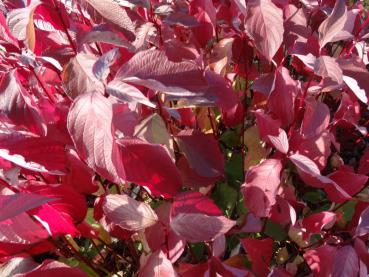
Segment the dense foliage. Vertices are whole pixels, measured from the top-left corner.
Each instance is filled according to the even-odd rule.
[[[368,236],[369,232],[369,143],[368,134],[369,54],[369,19],[366,1],[320,0],[174,0],[1,0],[0,18],[0,276],[30,277],[35,276],[169,276],[343,276],[348,277],[367,276],[369,268]]]

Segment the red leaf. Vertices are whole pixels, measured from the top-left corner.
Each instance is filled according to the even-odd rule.
[[[304,255],[303,255],[305,260],[309,266],[313,273],[315,277],[323,277],[330,276],[332,275],[333,265],[334,263],[337,250],[335,247],[329,245],[325,245],[317,248],[306,251]]]
[[[209,216],[205,214],[195,213],[180,213],[173,217],[170,223],[171,228],[180,236],[184,238],[188,241],[193,243],[197,242],[208,241],[212,240],[228,232],[236,223],[236,222],[227,218],[223,216]]]
[[[342,188],[351,196],[355,195],[357,193],[361,190],[368,180],[369,177],[364,175],[356,174],[354,173],[340,169],[328,175],[329,178],[335,182]]]
[[[266,217],[269,215],[271,208],[276,202],[276,198],[277,190],[279,186],[280,182],[280,175],[282,168],[282,164],[280,160],[274,159],[269,159],[264,161],[260,164],[251,168],[246,174],[245,181],[241,188],[244,196],[245,202],[246,207],[257,216],[262,217]]]
[[[294,163],[298,170],[299,175],[305,183],[313,187],[325,189],[329,199],[334,202],[343,202],[352,198],[343,189],[332,180],[325,176],[320,175],[320,171],[316,164],[311,160],[305,156],[298,154],[294,154],[288,158]]]
[[[201,132],[194,130],[186,130],[180,132],[176,137],[179,147],[189,162],[189,166],[193,169],[200,175],[204,177],[213,178],[222,178],[224,174],[224,159],[217,142],[212,134],[204,134]]]
[[[331,14],[323,21],[319,27],[318,31],[319,33],[319,43],[321,48],[323,48],[327,43],[332,41],[335,36],[342,30],[345,24],[347,16],[347,13],[346,4],[344,0],[337,0],[333,10]]]
[[[243,247],[247,253],[252,263],[252,271],[260,276],[267,276],[269,272],[269,265],[271,261],[273,254],[272,249],[273,251],[273,240],[269,238],[263,239],[262,240],[251,238],[240,239]]]
[[[181,213],[200,213],[205,214],[211,216],[219,216],[223,214],[219,207],[209,198],[205,196],[199,192],[182,192],[175,197],[173,203],[172,207],[171,216],[173,217]]]
[[[23,126],[35,133],[41,135],[46,135],[47,131],[46,123],[40,110],[32,99],[30,94],[23,88],[15,70],[12,70],[3,77],[0,84],[0,115],[3,119],[8,120],[12,123],[18,126]]]
[[[305,239],[311,234],[315,234],[320,233],[322,229],[328,225],[331,226],[336,220],[336,214],[332,212],[320,212],[311,215],[303,219],[302,223],[302,227],[306,229],[307,234],[304,234],[305,238],[303,239]]]
[[[121,176],[124,180],[148,187],[152,195],[157,196],[161,195],[165,197],[173,197],[178,191],[182,185],[179,172],[172,159],[168,151],[164,146],[157,144],[151,144],[135,138],[123,138],[118,141],[124,170],[124,174]]]
[[[93,92],[81,95],[75,100],[70,109],[68,116],[68,129],[73,141],[79,155],[87,164],[91,168],[104,177],[114,182],[119,183],[120,179],[120,172],[122,169],[122,164],[119,156],[118,147],[114,140],[112,122],[113,112],[112,103],[98,92]]]
[[[358,171],[359,174],[368,174],[369,172],[369,148],[366,148],[366,149],[360,159]]]
[[[149,205],[143,202],[139,202],[128,196],[123,194],[124,195],[108,195],[104,197],[102,206],[103,212],[105,215],[112,223],[117,225],[124,229],[131,231],[138,231],[144,229],[153,225],[159,220],[156,214]]]
[[[30,133],[18,132],[13,131],[9,133],[9,131],[1,130],[0,139],[0,157],[4,159],[12,162],[19,166],[32,171],[40,172],[57,175],[63,175],[65,171],[66,158],[65,153],[65,145],[60,142],[52,140],[46,137],[36,137]]]
[[[247,12],[245,24],[246,29],[254,41],[256,46],[261,53],[270,61],[271,61],[274,56],[279,48],[283,40],[283,35],[284,31],[282,10],[279,9],[272,1],[268,0],[253,0],[247,2]]]

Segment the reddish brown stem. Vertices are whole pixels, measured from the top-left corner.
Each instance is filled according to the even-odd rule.
[[[74,45],[73,40],[70,35],[67,27],[65,23],[62,15],[60,11],[60,6],[54,1],[58,1],[56,0],[52,0],[54,6],[57,12],[59,18],[63,27],[64,32],[66,35],[68,39],[69,43],[75,54],[77,54],[76,46]]]
[[[56,103],[57,101],[55,97],[44,85],[44,84],[35,71],[35,69],[34,68],[29,66],[29,69],[32,73],[36,79],[38,83],[41,87],[44,92],[48,97],[49,99],[52,103]]]

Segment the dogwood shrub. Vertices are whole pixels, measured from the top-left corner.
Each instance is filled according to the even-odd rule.
[[[5,277],[62,276],[137,276],[145,277],[200,276],[343,276],[348,277],[367,276],[369,261],[367,241],[369,232],[369,175],[368,104],[369,82],[368,62],[369,16],[366,1],[320,0],[174,0],[1,0],[0,6],[0,275]]]

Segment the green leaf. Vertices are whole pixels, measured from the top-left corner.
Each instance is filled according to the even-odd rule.
[[[215,202],[222,210],[227,216],[231,216],[237,202],[238,194],[236,190],[231,187],[226,183],[219,183],[221,184],[217,184],[215,191],[212,196],[212,197]]]
[[[268,236],[272,238],[277,241],[282,241],[286,239],[287,235],[286,231],[284,229],[281,225],[274,223],[273,222],[268,220],[266,224],[264,233]]]

